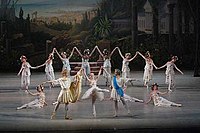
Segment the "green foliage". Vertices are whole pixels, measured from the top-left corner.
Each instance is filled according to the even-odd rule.
[[[56,22],[58,23],[48,24],[45,23],[45,26],[51,29],[58,30],[59,31],[66,30],[67,31],[71,29],[72,27],[72,23]]]

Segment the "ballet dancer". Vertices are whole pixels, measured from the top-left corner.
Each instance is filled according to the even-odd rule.
[[[37,92],[35,93],[30,92],[27,88],[28,95],[29,94],[33,96],[38,96],[38,98],[27,104],[25,104],[19,107],[17,107],[17,110],[24,109],[29,109],[38,108],[42,108],[46,105],[48,104],[46,102],[45,99],[44,87],[42,85],[38,85],[36,88]]]
[[[82,73],[83,73],[81,68],[74,77],[74,81],[71,81],[71,79],[68,75],[68,72],[65,68],[62,72],[62,77],[56,80],[49,81],[43,82],[43,84],[48,83],[59,84],[61,88],[61,90],[57,99],[57,101],[54,108],[53,112],[51,116],[51,119],[54,119],[56,114],[57,109],[58,109],[60,104],[65,104],[65,117],[63,117],[67,120],[71,120],[72,118],[68,116],[67,112],[68,110],[68,104],[71,103],[75,103],[78,99],[80,95],[81,91]]]
[[[146,86],[148,90],[148,86],[148,85],[150,81],[151,80],[152,80],[153,71],[153,67],[157,69],[158,69],[157,66],[156,66],[151,58],[150,52],[148,50],[145,54],[145,56],[143,55],[139,52],[136,52],[145,60],[146,64],[144,68],[144,75],[143,76],[144,86]]]
[[[96,119],[96,114],[95,103],[96,99],[99,99],[100,101],[104,100],[104,93],[102,92],[109,92],[109,90],[105,89],[100,89],[97,85],[97,84],[99,77],[101,74],[103,67],[100,68],[100,69],[97,77],[94,76],[94,73],[90,73],[90,76],[89,77],[85,74],[86,79],[88,80],[91,87],[92,88],[90,88],[83,94],[82,99],[87,99],[91,98],[92,100],[93,115]]]
[[[131,53],[126,53],[125,56],[123,56],[119,48],[117,47],[118,50],[120,55],[123,60],[122,65],[122,76],[124,79],[125,80],[129,80],[131,83],[133,85],[131,81],[135,80],[134,79],[130,80],[130,73],[129,62],[130,62],[136,58],[137,54],[137,51],[135,55],[133,55],[135,56],[131,58]]]
[[[62,62],[63,64],[62,70],[67,69],[67,70],[69,74],[70,77],[70,73],[71,69],[69,61],[73,54],[75,48],[73,48],[71,53],[67,58],[67,56],[66,52],[62,52],[61,55],[59,54],[56,48],[54,48],[54,52],[55,51]]]
[[[180,107],[183,105],[175,103],[167,100],[167,99],[164,98],[159,96],[160,93],[162,95],[167,93],[169,92],[162,92],[158,91],[158,87],[157,83],[154,83],[151,88],[152,91],[150,93],[150,97],[148,101],[146,103],[148,104],[152,99],[155,106],[162,106],[166,107],[175,106]]]
[[[82,55],[81,53],[76,46],[75,48],[74,46],[75,49],[82,58],[82,69],[83,67],[86,74],[87,75],[89,76],[90,72],[90,67],[89,60],[94,52],[96,48],[96,47],[93,49],[91,53],[90,54],[90,50],[89,49],[85,49]]]
[[[48,81],[55,80],[54,70],[52,65],[54,57],[54,49],[51,54],[50,52],[48,59],[45,61],[45,63],[36,67],[39,68],[45,66],[45,67],[46,78]],[[51,82],[49,87],[52,88],[53,86],[53,85]]]
[[[17,75],[20,76],[21,73],[21,88],[27,91],[30,84],[30,77],[31,75],[30,68],[33,69],[37,69],[37,67],[32,67],[29,63],[28,61],[27,63],[27,59],[26,56],[22,55],[20,58],[20,59],[22,63],[21,68]]]
[[[176,56],[172,56],[171,61],[169,61],[164,65],[158,68],[158,69],[162,69],[162,68],[166,67],[166,73],[165,71],[166,76],[166,80],[165,83],[168,84],[168,89],[171,93],[172,89],[171,91],[171,87],[174,88],[175,88],[175,73],[174,68],[179,72],[182,74],[184,73],[175,65],[175,63],[178,59],[178,57]]]
[[[99,53],[103,58],[104,61],[103,66],[103,68],[110,74],[107,74],[104,70],[103,73],[104,78],[106,78],[106,87],[108,85],[111,79],[110,75],[111,73],[111,57],[117,48],[117,47],[114,48],[110,54],[109,51],[106,49],[102,50],[104,51],[102,53],[98,47],[97,45],[96,47]]]
[[[120,100],[127,111],[129,115],[130,113],[130,111],[124,97],[124,92],[122,88],[124,84],[123,80],[124,79],[120,77],[120,72],[121,74],[120,70],[116,69],[115,70],[115,74],[112,81],[112,87],[110,99],[114,101],[115,112],[114,113],[114,117],[117,117],[118,115],[118,100],[119,102]]]

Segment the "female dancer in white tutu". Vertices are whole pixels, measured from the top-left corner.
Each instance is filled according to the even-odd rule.
[[[139,52],[136,52],[145,60],[146,64],[144,70],[143,80],[144,82],[144,86],[146,86],[148,90],[148,83],[151,81],[149,80],[152,80],[153,71],[153,67],[156,67],[154,68],[158,69],[157,66],[156,66],[151,58],[150,52],[148,50],[145,54],[145,56],[143,55]]]
[[[22,65],[20,70],[18,74],[17,73],[18,77],[21,73],[21,85],[22,89],[27,90],[28,90],[28,88],[30,84],[30,77],[31,75],[30,68],[33,69],[37,69],[37,67],[32,67],[27,61],[27,60],[26,56],[22,55],[20,58],[20,59],[22,63]]]
[[[120,77],[120,73],[121,73],[119,69],[115,69],[115,74],[112,81],[112,84],[111,89],[112,87],[110,99],[114,101],[115,110],[114,115],[114,117],[117,117],[118,115],[118,101],[121,101],[124,106],[126,109],[129,115],[130,113],[130,111],[126,102],[126,101],[137,102],[143,102],[143,100],[140,100],[129,96],[125,94],[124,95],[124,90],[121,88],[124,87],[125,83],[124,84],[124,79]]]
[[[28,90],[27,89],[28,94],[32,95],[33,96],[38,96],[38,98],[31,102],[27,104],[25,104],[19,107],[17,107],[17,110],[23,109],[27,109],[28,107],[28,109],[37,108],[42,108],[46,105],[48,104],[46,102],[45,99],[44,87],[42,85],[38,85],[36,88],[37,92],[35,93],[33,93]]]
[[[54,52],[54,49],[53,52],[49,54],[49,56],[47,60],[46,60],[44,64],[37,66],[37,68],[45,66],[46,79],[49,81],[54,80],[55,80],[54,70],[52,65],[54,57],[53,58],[54,54],[53,56]],[[50,83],[50,86],[48,87],[52,88],[53,86],[54,85]]]
[[[102,71],[103,67],[100,68],[100,69],[97,77],[94,76],[94,73],[90,73],[90,76],[89,77],[85,74],[86,77],[89,82],[89,83],[91,87],[92,88],[90,88],[83,94],[82,99],[87,99],[91,98],[92,100],[93,116],[96,117],[96,113],[95,104],[96,99],[99,99],[100,101],[104,100],[104,93],[102,92],[109,92],[109,90],[105,89],[99,89],[101,88],[97,87],[97,83],[100,75]]]
[[[90,72],[90,67],[89,60],[94,52],[96,48],[96,47],[93,49],[91,53],[90,54],[90,50],[89,49],[85,49],[82,55],[81,53],[78,49],[77,47],[74,47],[78,53],[82,58],[82,69],[83,67],[86,74],[87,75],[89,76]]]
[[[111,79],[110,75],[111,73],[111,57],[117,48],[117,47],[114,48],[110,54],[109,55],[109,51],[106,49],[102,50],[104,51],[102,53],[99,48],[97,47],[99,46],[96,46],[98,51],[103,58],[104,62],[103,65],[103,67],[107,72],[103,71],[103,75],[106,79],[106,85],[108,85],[108,84]],[[106,73],[108,72],[109,74]]]
[[[57,54],[61,60],[63,64],[62,70],[66,69],[68,72],[70,77],[71,66],[70,68],[70,65],[69,60],[72,56],[75,48],[74,47],[71,53],[67,58],[67,56],[66,52],[62,52],[61,55],[59,54],[56,48],[54,48],[54,50]]]
[[[55,119],[54,118],[56,114],[57,109],[58,109],[60,104],[65,104],[65,116],[64,118],[68,120],[71,120],[72,118],[68,116],[67,112],[68,110],[68,104],[71,103],[75,103],[78,99],[80,95],[81,91],[82,74],[82,69],[74,76],[74,80],[73,82],[69,76],[68,77],[68,72],[65,68],[62,72],[62,77],[56,80],[48,81],[47,81],[42,84],[48,83],[59,84],[61,88],[61,90],[57,99],[57,101],[52,114],[51,117],[51,119]]]
[[[165,83],[168,84],[168,89],[170,92],[171,90],[172,92],[171,87],[175,88],[175,75],[174,68],[182,74],[184,73],[175,65],[175,63],[178,59],[178,57],[177,56],[173,56],[171,59],[171,61],[169,61],[164,65],[158,68],[158,69],[162,69],[162,68],[166,67],[166,73],[165,71],[166,76],[166,80]]]
[[[125,80],[129,80],[131,83],[132,84],[131,80],[132,81],[135,79],[130,79],[130,73],[129,62],[130,62],[136,58],[137,54],[137,52],[134,56],[134,57],[131,58],[131,53],[126,53],[125,56],[123,56],[119,48],[117,47],[118,50],[120,55],[121,56],[123,60],[122,65],[122,76],[124,79]]]
[[[155,106],[162,106],[166,107],[175,106],[180,107],[183,105],[175,103],[167,100],[167,99],[164,98],[159,96],[160,93],[162,95],[168,93],[166,92],[162,92],[158,91],[158,87],[157,83],[154,83],[151,88],[152,90],[150,94],[150,98],[149,99],[146,103],[148,104],[152,99]]]

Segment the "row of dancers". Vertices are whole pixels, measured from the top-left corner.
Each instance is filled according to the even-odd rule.
[[[69,74],[70,74],[70,69],[65,67],[69,65],[69,58],[67,58],[65,53],[62,53],[60,57],[58,51],[54,48],[52,53],[49,56],[48,60],[43,64],[36,67],[32,67],[26,60],[27,60],[25,56],[21,56],[22,63],[22,67],[18,75],[22,72],[22,82],[21,82],[24,86],[28,93],[34,96],[38,95],[38,98],[32,102],[23,105],[16,109],[30,108],[34,107],[38,108],[42,108],[46,105],[44,89],[43,85],[39,85],[37,88],[37,93],[33,93],[28,90],[27,82],[30,85],[30,68],[36,69],[42,66],[46,65],[45,70],[49,70],[48,65],[52,65],[53,53],[56,52],[61,59],[64,63],[63,64],[62,77],[56,80],[54,75],[54,77],[48,80],[42,84],[50,83],[50,87],[55,86],[53,85],[58,84],[61,86],[61,90],[57,99],[54,110],[51,116],[51,120],[55,117],[57,109],[61,103],[65,104],[65,119],[72,119],[67,115],[68,108],[68,104],[77,102],[80,96],[81,92],[82,80],[82,76],[85,76],[89,83],[91,87],[83,94],[82,99],[86,99],[91,98],[92,100],[93,116],[96,117],[96,113],[95,104],[96,99],[103,100],[104,98],[104,92],[109,92],[109,89],[100,89],[97,85],[98,80],[102,70],[104,72],[104,76],[111,79],[111,92],[110,99],[114,101],[114,117],[118,117],[118,102],[121,101],[129,114],[130,111],[126,102],[127,100],[130,101],[142,102],[144,101],[130,96],[124,93],[124,89],[127,88],[126,84],[129,74],[130,70],[127,64],[134,59],[139,54],[145,59],[146,63],[144,75],[144,79],[152,80],[149,76],[152,76],[152,71],[148,70],[153,70],[153,66],[158,69],[155,65],[150,57],[149,51],[145,57],[140,52],[136,52],[135,56],[132,58],[130,58],[130,53],[126,53],[123,58],[122,77],[120,69],[116,69],[113,78],[110,72],[105,66],[102,66],[96,78],[93,72],[88,74],[89,68],[88,70],[89,65],[88,58],[86,62],[85,59],[87,57],[82,56],[83,63],[81,68],[79,72],[72,78]],[[177,104],[173,102],[167,100],[159,96],[160,94],[164,94],[168,92],[163,93],[158,90],[158,84],[153,84],[151,88],[152,90],[150,94],[150,99],[144,103],[149,103],[152,99],[155,106],[181,106],[181,104]],[[172,61],[168,62],[163,66],[159,68],[162,68],[173,63],[173,66],[181,72],[175,65],[174,62],[178,59],[173,56]],[[89,55],[88,49],[86,56],[91,57],[96,48],[100,51],[97,45]],[[122,57],[123,56],[120,50],[117,46],[111,53],[111,56],[117,49]],[[110,61],[110,55],[109,58],[104,58],[104,63]],[[70,56],[69,57],[73,55],[74,50],[80,51],[75,47],[74,47]],[[144,84],[148,86],[146,81],[144,80]],[[52,74],[46,73],[47,77]],[[68,65],[64,64],[68,61]],[[51,70],[54,68],[50,66]],[[167,77],[171,80],[173,78]],[[67,61],[62,60],[62,59],[66,59]],[[28,69],[28,71],[24,70]],[[29,79],[27,78],[29,75]]]
[[[30,68],[32,69],[36,69],[45,66],[46,79],[49,81],[54,80],[55,78],[54,72],[53,65],[52,65],[54,57],[54,53],[56,53],[61,60],[63,64],[62,70],[66,69],[70,75],[71,68],[70,65],[69,61],[71,57],[72,57],[75,50],[76,50],[78,54],[82,57],[82,69],[83,67],[86,74],[87,75],[91,74],[90,73],[90,67],[89,60],[96,49],[98,50],[99,54],[103,57],[104,63],[103,62],[103,67],[105,71],[103,71],[103,75],[106,79],[106,86],[111,80],[111,79],[109,75],[111,74],[111,57],[115,51],[115,50],[119,50],[118,51],[123,60],[122,63],[122,77],[130,81],[134,79],[130,77],[130,72],[129,63],[132,61],[139,55],[144,59],[146,64],[144,68],[144,76],[143,74],[144,87],[145,85],[148,89],[149,83],[152,79],[153,73],[153,68],[157,69],[161,69],[165,67],[166,67],[166,78],[165,83],[168,84],[168,90],[172,92],[171,88],[175,88],[175,73],[174,69],[175,69],[182,74],[184,73],[175,65],[175,63],[178,59],[178,57],[176,56],[172,56],[171,60],[169,61],[164,65],[160,67],[156,66],[151,58],[150,52],[148,50],[144,55],[137,51],[135,55],[131,58],[131,53],[125,53],[125,57],[123,55],[118,47],[114,48],[111,53],[106,49],[104,49],[102,53],[98,47],[99,46],[95,46],[91,53],[89,49],[85,49],[83,53],[83,55],[75,46],[72,50],[71,54],[67,57],[66,51],[59,54],[55,47],[51,53],[50,53],[48,58],[45,62],[44,64],[34,67],[31,66],[27,61],[27,59],[25,55],[21,56],[22,65],[20,70],[18,74],[19,76],[21,73],[21,87],[25,89],[27,89],[30,84],[30,77],[31,73],[30,72]],[[49,86],[52,87],[52,85]]]

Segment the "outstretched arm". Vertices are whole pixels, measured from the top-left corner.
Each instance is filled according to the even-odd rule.
[[[158,69],[158,68],[154,63],[152,59],[152,63],[154,67],[154,68]]]
[[[122,59],[124,59],[124,57],[121,52],[118,46],[117,48],[119,53]]]
[[[181,73],[182,74],[184,73],[174,64],[175,69]]]
[[[70,59],[71,58],[74,52],[74,49],[76,48],[73,48],[71,53],[69,57],[67,58]]]
[[[45,66],[47,63],[47,61],[43,64],[35,67],[38,68]]]
[[[166,91],[167,92],[162,92],[158,91],[159,94],[163,95],[169,93]]]
[[[138,53],[136,51],[136,53],[133,58],[130,59],[129,62],[135,59]]]
[[[111,57],[117,48],[118,47],[115,47],[110,54],[110,58]]]
[[[33,95],[31,96],[36,96],[40,94],[38,93],[33,93],[28,90],[30,89],[27,89],[28,94]]]
[[[167,66],[167,62],[166,64],[156,69],[161,69]]]
[[[96,48],[101,56],[104,57],[104,56],[98,47],[97,45]]]
[[[80,51],[79,51],[77,47],[74,47],[74,48],[78,53],[81,57],[83,56]]]
[[[146,59],[145,56],[138,51],[136,52],[144,59]]]

